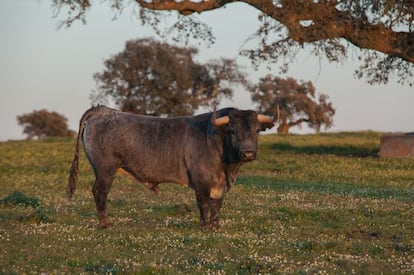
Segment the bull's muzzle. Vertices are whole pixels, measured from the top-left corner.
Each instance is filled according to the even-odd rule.
[[[243,161],[251,161],[255,160],[256,156],[256,151],[250,150],[243,150],[245,151],[240,151],[240,159]]]

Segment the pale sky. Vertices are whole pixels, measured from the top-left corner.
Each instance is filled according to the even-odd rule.
[[[16,116],[44,108],[50,111],[55,111],[67,117],[70,128],[77,131],[79,118],[91,104],[89,97],[92,90],[96,88],[92,74],[103,71],[103,61],[122,51],[127,40],[155,36],[151,29],[142,26],[131,13],[131,9],[126,9],[118,19],[113,21],[110,9],[98,1],[87,17],[87,24],[76,23],[70,28],[57,29],[59,18],[63,19],[64,14],[55,19],[48,0],[0,0],[0,140],[21,139],[25,137],[22,133],[23,128],[17,124]],[[288,73],[280,77],[292,77],[299,80],[310,81],[315,85],[317,93],[328,94],[335,108],[334,125],[329,131],[371,130],[389,132],[414,132],[414,87],[400,85],[393,81],[386,85],[368,85],[365,80],[353,79],[353,72],[356,68],[351,58],[343,64],[329,64],[312,56],[305,49],[298,57]],[[221,57],[234,58],[247,37],[257,29],[257,11],[245,4],[229,4],[226,8],[205,13],[199,16],[203,22],[210,24],[216,37],[216,43],[209,48],[203,46],[199,52],[198,59],[202,61]],[[232,101],[223,102],[220,107],[229,106],[245,109],[253,109],[249,94],[245,91],[236,91]],[[270,71],[264,68],[255,72],[246,60],[240,57],[239,63],[245,66],[251,80],[257,83],[258,78],[270,73],[278,76],[279,71],[277,67]],[[305,128],[292,130],[297,133],[306,133],[310,130]]]

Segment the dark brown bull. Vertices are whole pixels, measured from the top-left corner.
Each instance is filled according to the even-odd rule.
[[[249,110],[245,111],[229,108],[195,116],[184,117],[162,118],[130,114],[102,106],[98,106],[88,110],[81,118],[75,153],[70,172],[67,193],[70,199],[75,191],[78,168],[79,145],[81,137],[85,152],[94,170],[95,176],[95,182],[92,189],[99,217],[99,224],[103,227],[108,227],[107,212],[107,196],[110,190],[115,173],[119,170],[134,178],[155,192],[159,193],[158,183],[168,182],[176,183],[194,188],[200,215],[200,224],[202,229],[207,228],[217,229],[219,225],[219,213],[224,195],[234,184],[240,166],[245,162],[255,160],[257,151],[259,132],[274,126],[274,119]]]

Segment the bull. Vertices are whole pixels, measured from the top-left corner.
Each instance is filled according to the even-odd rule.
[[[219,229],[219,212],[222,206],[223,197],[234,185],[239,169],[243,163],[252,161],[256,158],[259,132],[272,128],[279,115],[277,110],[275,117],[262,115],[250,110],[245,111],[232,108],[227,108],[212,112],[194,116],[163,118],[126,113],[103,106],[91,107],[84,113],[80,121],[79,130],[67,188],[67,194],[70,199],[73,195],[76,187],[77,175],[79,171],[79,148],[81,139],[83,148],[95,174],[95,180],[92,190],[95,201],[100,226],[105,228],[109,225],[107,214],[107,198],[116,172],[120,171],[135,179],[156,193],[160,192],[158,185],[162,183],[177,183],[194,189],[197,203],[200,213],[200,229],[210,228],[214,230]]]

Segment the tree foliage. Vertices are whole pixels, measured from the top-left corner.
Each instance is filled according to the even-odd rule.
[[[281,68],[286,71],[290,62],[305,45],[310,49],[314,55],[327,58],[330,62],[339,62],[349,58],[350,44],[362,49],[357,55],[360,61],[360,65],[355,71],[355,76],[359,78],[366,78],[369,83],[387,83],[390,78],[394,77],[401,83],[414,84],[414,1],[410,0],[255,0],[221,0],[199,1],[185,0],[181,1],[171,0],[156,1],[136,0],[134,7],[142,23],[151,25],[161,35],[160,27],[164,15],[161,11],[178,11],[176,23],[169,29],[168,34],[172,29],[177,30],[177,37],[183,39],[196,38],[214,42],[214,37],[210,28],[198,20],[197,16],[188,16],[194,13],[199,13],[220,8],[230,3],[237,2],[245,3],[261,12],[259,28],[254,36],[258,44],[251,49],[244,49],[243,54],[249,57],[255,65],[262,62],[282,63]],[[75,20],[86,20],[86,11],[92,7],[92,0],[53,0],[53,4],[57,11],[64,9],[68,12],[65,22],[68,26]],[[131,1],[115,0],[106,0],[111,6],[115,14],[123,10]]]
[[[226,59],[212,60],[203,65],[192,60],[198,51],[194,48],[187,48],[177,47],[147,38],[127,41],[124,50],[104,62],[105,68],[103,72],[95,74],[95,78],[98,84],[98,89],[92,97],[93,103],[102,103],[102,100],[112,99],[121,110],[134,113],[161,116],[169,116],[192,115],[199,106],[216,105],[222,97],[232,97],[233,91],[227,84],[245,83],[245,76],[239,69],[238,65],[232,60]]]
[[[315,88],[311,82],[303,82],[298,83],[295,79],[291,78],[284,79],[268,75],[260,80],[258,84],[250,87],[253,101],[259,104],[258,112],[272,112],[279,105],[280,113],[280,123],[278,129],[278,133],[288,133],[291,127],[298,126],[305,122],[312,128],[319,132],[322,126],[329,129],[333,124],[333,117],[335,113],[332,103],[328,102],[328,95],[321,94],[316,100]]]
[[[75,132],[68,129],[67,121],[66,117],[56,112],[50,112],[45,109],[36,110],[31,113],[24,114],[17,117],[18,124],[24,128],[23,133],[26,134],[28,139],[34,139],[32,138],[42,139],[46,137],[69,137],[74,136]]]

